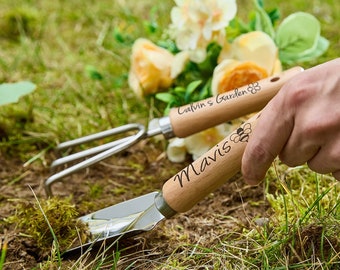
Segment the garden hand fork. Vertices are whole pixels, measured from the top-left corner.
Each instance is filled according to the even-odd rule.
[[[93,156],[83,161],[53,175],[45,181],[45,188],[47,195],[52,195],[51,185],[57,181],[61,181],[62,178],[75,172],[90,166],[124,150],[142,140],[162,133],[166,139],[176,137],[183,138],[225,122],[261,110],[288,80],[302,71],[302,67],[294,67],[279,74],[247,85],[210,98],[176,108],[172,108],[168,116],[151,120],[147,132],[143,125],[135,123],[129,124],[66,142],[60,144],[56,149],[62,149],[67,148],[99,139],[130,131],[137,132],[133,135],[73,154],[56,160],[52,163],[51,168],[56,167],[66,163],[72,161],[92,155]]]

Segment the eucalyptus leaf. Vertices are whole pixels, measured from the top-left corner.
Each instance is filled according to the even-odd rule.
[[[280,25],[277,30],[275,41],[280,50],[280,54],[289,59],[296,58],[301,58],[308,55],[313,54],[314,51],[317,50],[318,45],[320,36],[320,29],[321,29],[319,21],[312,15],[308,13],[302,12],[298,12],[290,15],[284,19]]]
[[[288,64],[292,64],[296,62],[305,62],[313,60],[320,56],[327,51],[327,50],[329,46],[329,41],[325,38],[321,36],[318,40],[317,45],[313,51],[311,51],[307,54],[303,53],[304,54],[293,54],[282,52],[280,52],[280,57],[281,61]]]
[[[27,81],[21,81],[23,82],[10,83],[6,83],[0,84],[0,106],[3,105],[18,102],[20,97],[21,97],[34,91],[36,87],[36,85],[31,82]]]

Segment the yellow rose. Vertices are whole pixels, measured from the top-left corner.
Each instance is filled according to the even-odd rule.
[[[260,31],[256,31],[241,35],[235,39],[233,43],[225,46],[221,52],[219,58],[219,62],[214,71],[212,82],[212,94],[215,95],[226,92],[233,89],[267,77],[277,73],[282,70],[280,61],[278,57],[278,49],[272,39],[266,34]]]
[[[171,67],[171,78],[175,78],[184,70],[185,66],[189,61],[190,59],[190,55],[188,51],[181,51],[175,55],[174,60]]]
[[[156,45],[147,39],[140,38],[135,41],[132,48],[131,62],[128,80],[130,88],[140,97],[155,93],[170,86],[172,82],[171,73],[171,67],[174,57],[169,51]]]

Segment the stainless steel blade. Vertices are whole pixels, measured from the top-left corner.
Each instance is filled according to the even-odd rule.
[[[97,244],[105,241],[109,243],[114,241],[121,237],[129,237],[152,229],[162,220],[166,218],[160,213],[155,204],[155,197],[160,193],[156,192],[153,192],[106,208],[105,208],[79,218],[82,221],[87,224],[88,230],[91,235],[87,242],[77,247],[69,249],[67,252],[73,252],[79,250],[84,250],[94,244]]]

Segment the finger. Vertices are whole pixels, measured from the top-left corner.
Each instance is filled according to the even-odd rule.
[[[242,158],[242,173],[245,181],[249,184],[258,184],[264,177],[271,164],[275,158],[281,151],[289,137],[293,128],[293,121],[288,111],[283,116],[281,110],[280,98],[276,99],[274,98],[263,110],[259,118],[253,133],[250,138]]]
[[[340,163],[339,165],[340,157],[340,139],[335,139],[337,140],[329,140],[328,143],[323,146],[320,149],[307,163],[310,169],[318,173],[323,174],[332,173],[340,170]]]
[[[299,121],[295,121],[294,129],[293,129],[291,134],[286,144],[282,150],[279,155],[280,160],[285,164],[291,167],[302,165],[312,158],[317,154],[321,147],[318,140],[313,139],[309,136],[308,132],[304,132],[305,129],[303,127],[297,126],[299,123]]]
[[[298,104],[299,110],[295,115],[294,122],[294,128],[291,133],[290,137],[279,156],[282,162],[291,167],[301,165],[313,158],[324,145],[334,138],[327,134],[333,134],[334,137],[337,132],[339,118],[335,116],[336,112],[328,112],[327,107],[320,104],[316,107],[307,102],[302,104]]]
[[[333,172],[332,174],[335,179],[339,181],[340,181],[340,170]]]

